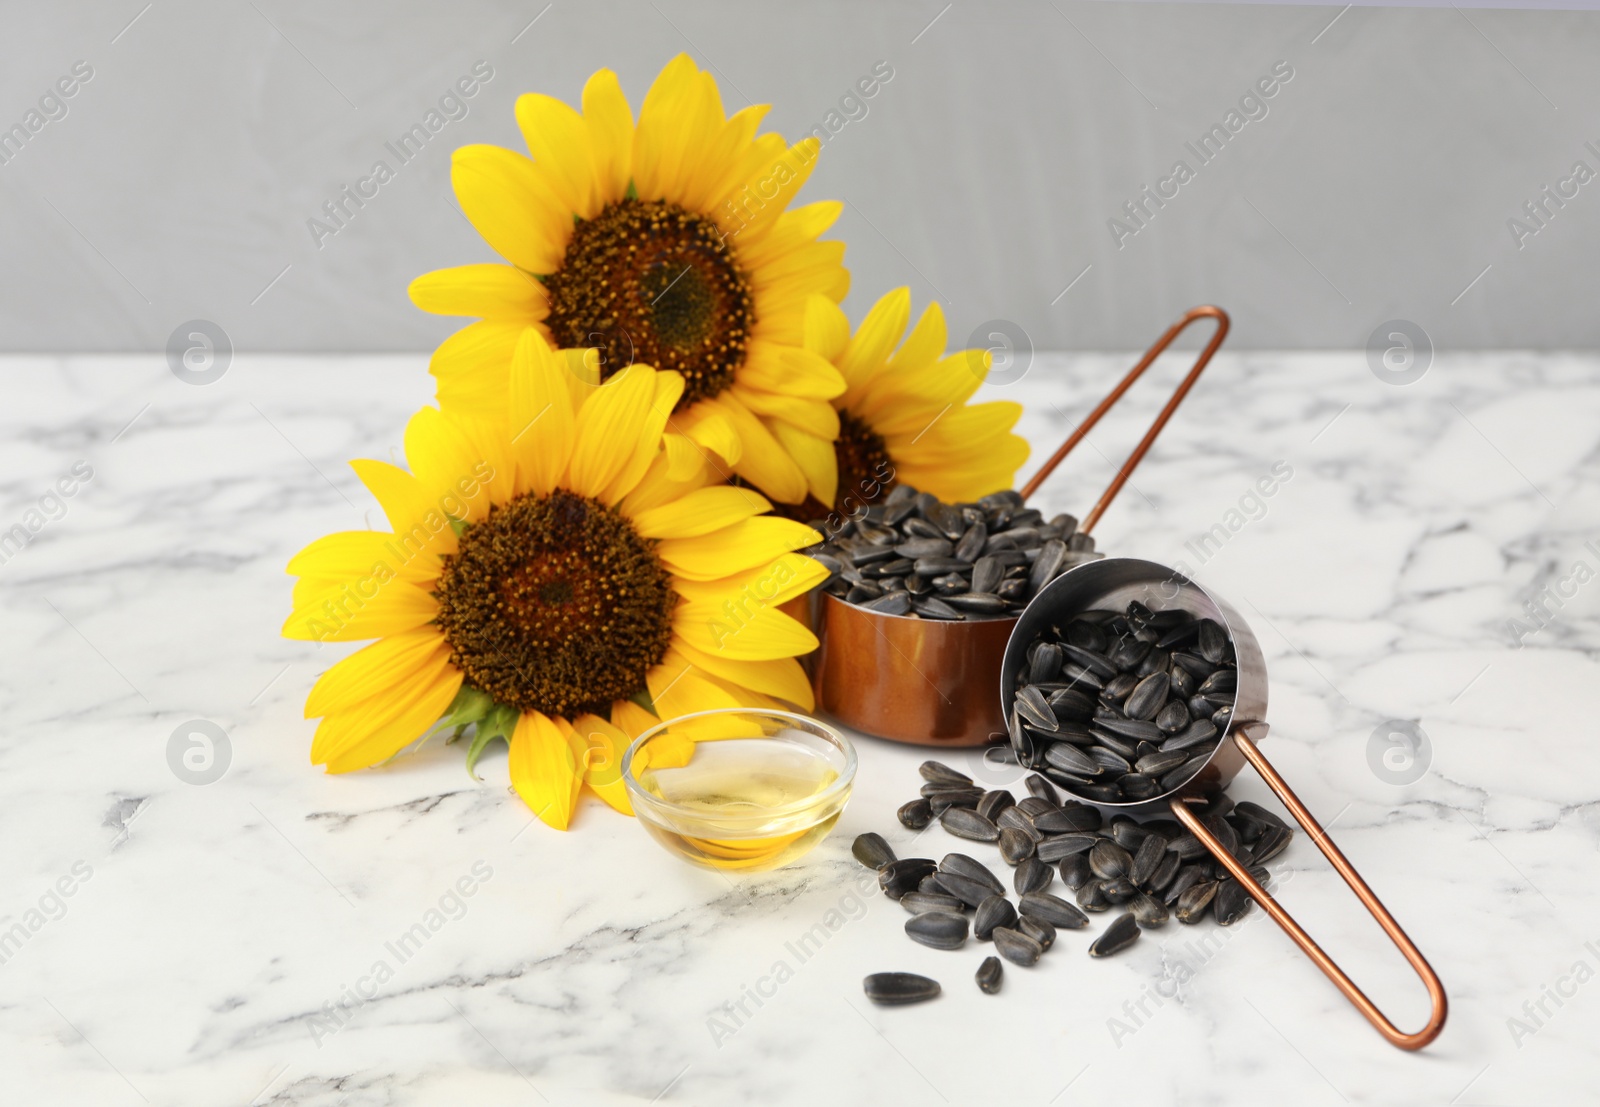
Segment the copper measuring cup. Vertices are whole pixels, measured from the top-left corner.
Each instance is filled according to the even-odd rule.
[[[1422,1049],[1439,1034],[1447,1017],[1447,999],[1438,975],[1256,745],[1266,734],[1267,672],[1258,640],[1235,608],[1174,569],[1152,562],[1128,558],[1110,558],[1073,567],[1045,586],[1018,619],[1003,658],[999,688],[1001,704],[1008,704],[1031,643],[1043,629],[1095,608],[1121,610],[1134,599],[1154,610],[1177,607],[1220,624],[1235,646],[1238,676],[1229,729],[1202,770],[1169,793],[1144,801],[1108,803],[1070,796],[1105,813],[1138,816],[1170,813],[1195,835],[1389,1043],[1406,1050]],[[1247,763],[1254,767],[1407,959],[1426,986],[1431,1002],[1431,1017],[1422,1029],[1410,1034],[1398,1030],[1198,818],[1190,805],[1208,800],[1228,784]],[[1057,780],[1056,788],[1071,793]]]
[[[1017,622],[1016,617],[945,622],[877,613],[823,593],[812,620],[821,644],[811,671],[818,708],[855,730],[896,741],[950,747],[976,747],[1004,734],[1005,721],[989,694],[999,673],[1000,658]],[[1032,495],[1132,385],[1189,325],[1205,317],[1216,321],[1216,331],[1140,441],[1077,530],[1090,534],[1226,337],[1231,322],[1223,309],[1210,305],[1194,307],[1168,329],[1020,490],[1024,499]]]

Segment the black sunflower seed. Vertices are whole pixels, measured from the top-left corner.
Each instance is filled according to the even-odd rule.
[[[931,1000],[940,994],[940,985],[932,979],[915,974],[902,972],[874,973],[864,978],[863,986],[866,996],[874,1002],[883,1005],[903,1005]]]
[[[1051,765],[1066,772],[1085,777],[1094,777],[1104,772],[1105,768],[1096,758],[1094,748],[1087,752],[1067,742],[1055,742],[1045,749],[1045,760]]]
[[[1059,729],[1059,722],[1043,694],[1034,685],[1026,685],[1018,691],[1015,702],[1016,713],[1027,723],[1046,731],[1053,731]]]
[[[1087,853],[1067,857],[1060,862],[1058,869],[1063,881],[1070,890],[1077,891],[1092,879],[1092,871],[1089,866]]]
[[[992,790],[985,793],[976,806],[975,810],[984,817],[993,821],[1003,809],[1014,804],[1014,798],[1008,790]]]
[[[976,841],[995,842],[999,836],[999,830],[994,822],[965,807],[950,807],[940,817],[941,824],[946,831],[958,837]]]
[[[970,924],[964,914],[947,911],[932,911],[909,918],[905,925],[906,934],[915,941],[936,949],[956,949],[966,943]]]
[[[1112,904],[1122,904],[1131,900],[1140,893],[1131,881],[1124,877],[1106,881],[1103,890],[1104,897]]]
[[[1039,942],[1015,929],[1004,927],[997,927],[992,934],[992,939],[1000,956],[1022,967],[1030,967],[1036,964],[1042,955],[1043,947]]]
[[[1219,924],[1225,926],[1231,925],[1245,915],[1255,903],[1247,889],[1236,880],[1229,878],[1219,882],[1214,900],[1213,909]]]
[[[1209,619],[1199,621],[1197,651],[1205,660],[1215,665],[1223,661],[1228,645],[1227,635],[1218,624]]]
[[[977,882],[986,888],[993,894],[1003,893],[1003,885],[987,866],[966,854],[955,852],[944,855],[939,864],[939,871],[943,873],[952,873]]]
[[[1104,957],[1113,955],[1131,946],[1140,936],[1140,927],[1133,913],[1129,912],[1117,917],[1089,947],[1089,955],[1096,957]]]
[[[1153,720],[1166,703],[1170,687],[1170,677],[1163,670],[1142,678],[1129,694],[1122,708],[1130,719],[1146,721]]]
[[[1097,878],[1092,878],[1083,883],[1077,890],[1075,897],[1076,904],[1085,911],[1100,912],[1108,910],[1110,906],[1109,900],[1105,897],[1104,890],[1106,882]]]
[[[1098,830],[1101,824],[1101,818],[1098,811],[1085,805],[1073,802],[1054,808],[1035,816],[1035,824],[1040,830],[1050,834],[1061,833],[1091,833]]]
[[[1014,928],[1039,943],[1042,949],[1047,951],[1053,944],[1057,935],[1056,927],[1047,921],[1030,915],[1021,915]]]
[[[975,975],[976,982],[981,991],[989,995],[997,994],[1001,989],[1003,977],[1003,969],[1001,960],[994,956],[988,956],[981,964]]]
[[[1034,857],[1024,859],[1019,863],[1013,877],[1013,887],[1018,896],[1031,892],[1042,891],[1049,887],[1054,879],[1055,871],[1050,865]]]
[[[900,905],[913,916],[935,911],[958,912],[965,910],[965,904],[955,897],[945,893],[913,891],[901,896]]]
[[[1109,840],[1101,840],[1094,845],[1089,854],[1090,869],[1099,877],[1108,880],[1126,877],[1132,865],[1132,857],[1126,849]]]
[[[1159,900],[1147,894],[1140,892],[1127,902],[1129,912],[1134,915],[1140,926],[1147,929],[1165,925],[1170,917],[1170,913],[1166,905]]]
[[[877,599],[872,600],[862,605],[866,609],[882,614],[891,615],[905,615],[911,610],[911,598],[909,594],[901,591],[887,593]]]
[[[1013,927],[1017,920],[1017,910],[1003,895],[992,895],[979,904],[974,915],[973,928],[973,935],[980,940],[990,940],[996,927]]]
[[[1294,833],[1284,826],[1269,826],[1263,832],[1252,849],[1255,862],[1264,863],[1277,857],[1289,843]]]
[[[1174,881],[1181,867],[1181,860],[1174,854],[1169,851],[1164,853],[1154,873],[1140,884],[1147,890],[1164,894]]]
[[[993,615],[1006,611],[1010,606],[1009,602],[1001,596],[974,590],[969,592],[952,594],[946,597],[946,602],[951,606],[961,611],[985,615]]]
[[[873,832],[860,834],[854,841],[852,847],[852,855],[865,867],[877,869],[897,859],[894,851],[882,836]]]
[[[1046,921],[1059,928],[1077,929],[1089,925],[1088,917],[1077,907],[1063,899],[1045,892],[1032,892],[1018,897],[1018,910],[1023,914]]]
[[[885,865],[878,870],[880,888],[891,898],[898,900],[906,893],[917,889],[922,879],[936,871],[935,863],[931,859],[921,858],[909,858],[896,860]]]
[[[1202,881],[1189,887],[1177,896],[1174,913],[1179,922],[1185,924],[1193,924],[1199,922],[1210,909],[1218,888],[1217,881]]]
[[[998,841],[1001,856],[1006,863],[1014,866],[1031,857],[1035,851],[1035,842],[1029,835],[1020,830],[1012,828],[1000,829]]]
[[[1034,773],[1027,778],[1025,785],[1032,796],[1042,799],[1052,806],[1057,806],[1060,802],[1060,797],[1053,785],[1048,780]]]
[[[1136,885],[1142,886],[1151,878],[1168,855],[1166,851],[1166,840],[1160,834],[1150,833],[1139,846],[1135,853],[1127,877]]]
[[[1039,860],[1048,864],[1058,862],[1070,856],[1087,852],[1093,848],[1097,841],[1095,834],[1069,833],[1046,837],[1036,845],[1036,855]]]
[[[975,908],[986,898],[995,893],[988,883],[978,881],[954,872],[941,871],[936,874],[938,891],[954,896],[969,906]]]
[[[910,801],[900,807],[897,813],[897,817],[901,824],[910,829],[920,831],[931,823],[933,816],[931,804],[926,798]]]

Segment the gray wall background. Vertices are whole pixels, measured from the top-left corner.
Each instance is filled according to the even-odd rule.
[[[187,319],[214,319],[242,351],[427,350],[459,324],[413,310],[403,288],[425,269],[493,258],[450,200],[449,149],[471,141],[520,146],[511,106],[519,92],[538,89],[574,102],[593,68],[614,67],[635,106],[661,64],[681,50],[717,72],[729,110],[754,101],[774,104],[767,126],[792,137],[821,124],[878,61],[895,76],[828,141],[803,199],[842,198],[848,206],[834,233],[848,242],[854,317],[884,290],[909,283],[918,302],[942,300],[957,340],[994,318],[1014,322],[1038,349],[1140,348],[1188,305],[1213,300],[1233,312],[1238,347],[1360,347],[1384,320],[1412,319],[1442,348],[1600,346],[1600,179],[1589,183],[1519,248],[1506,223],[1581,160],[1600,171],[1600,14],[1592,11],[1052,2],[724,3],[701,0],[337,4],[319,0],[10,2],[1,8],[9,56],[0,78],[0,130],[20,121],[81,60],[95,75],[0,171],[0,351],[158,351]],[[306,227],[324,203],[390,155],[383,144],[411,127],[480,59],[495,77],[342,231],[317,243]],[[1208,166],[1185,150],[1281,60],[1295,76]],[[1140,233],[1116,243],[1107,221],[1181,159],[1198,172]]]

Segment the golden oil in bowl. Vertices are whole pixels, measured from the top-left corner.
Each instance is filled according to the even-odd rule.
[[[724,709],[673,719],[645,732],[630,748],[624,762],[624,777],[637,818],[658,842],[690,863],[722,870],[757,871],[779,867],[805,854],[827,835],[837,820],[848,797],[856,767],[855,750],[839,732],[803,715],[752,709]]]

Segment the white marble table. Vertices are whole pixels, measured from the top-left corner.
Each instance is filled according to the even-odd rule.
[[[982,996],[970,980],[982,951],[933,952],[906,941],[900,907],[876,895],[847,847],[865,829],[935,857],[959,845],[936,828],[913,847],[891,812],[916,789],[919,751],[863,739],[857,792],[832,838],[795,868],[739,880],[691,869],[666,856],[629,820],[590,806],[564,836],[536,823],[506,787],[502,752],[469,779],[458,751],[438,748],[385,770],[332,779],[309,767],[304,693],[333,654],[277,637],[289,597],[284,561],[311,536],[380,519],[343,461],[397,454],[405,415],[431,391],[421,358],[237,358],[219,382],[201,387],[177,381],[161,358],[9,358],[0,364],[0,528],[36,520],[39,533],[0,565],[5,626],[0,751],[0,1071],[5,1103],[139,1104],[1104,1103],[1116,1102],[1545,1104],[1592,1098],[1600,971],[1600,764],[1595,743],[1600,539],[1600,357],[1448,354],[1406,388],[1379,381],[1360,354],[1221,357],[1099,530],[1102,548],[1187,565],[1252,618],[1272,670],[1272,735],[1265,747],[1445,978],[1454,1010],[1442,1038],[1419,1056],[1387,1047],[1259,910],[1206,949],[1213,927],[1166,927],[1114,961],[1090,961],[1084,935],[1067,933],[1036,971],[1009,970],[1002,996]],[[1419,1025],[1426,1009],[1420,984],[1303,837],[1278,875],[1285,901],[1400,1024]],[[1042,457],[1129,358],[1040,358],[1022,381],[991,390],[1029,403],[1024,429]],[[1154,406],[1142,391],[1043,493],[1047,508],[1083,511]],[[194,718],[225,731],[232,758],[214,784],[189,784],[168,764],[168,736]],[[872,1009],[860,977],[887,968],[928,972],[946,984],[940,1001],[911,1009]],[[1370,735],[1389,719],[1417,721],[1432,749],[1418,776],[1369,760]],[[1293,472],[1261,506],[1227,515],[1279,461]],[[1559,600],[1539,630],[1523,606],[1548,585]],[[1197,557],[1195,536],[1233,520],[1243,525]],[[1259,780],[1240,779],[1236,796],[1269,799]],[[71,497],[39,502],[65,477]],[[427,940],[394,945],[420,922]],[[1514,649],[1510,619],[1531,630]]]

